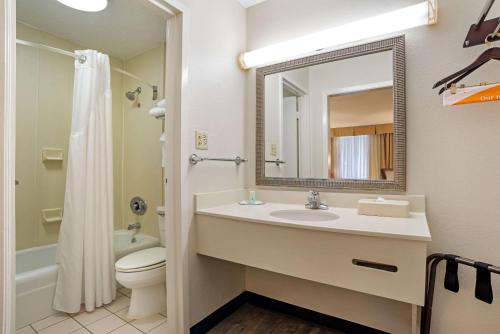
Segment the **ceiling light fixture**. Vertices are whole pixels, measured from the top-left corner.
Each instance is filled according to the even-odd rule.
[[[241,54],[239,58],[240,66],[244,69],[248,69],[295,58],[301,56],[363,40],[424,25],[429,25],[437,23],[438,7],[437,0],[429,0],[414,5],[350,23],[301,37],[276,44]]]
[[[109,1],[105,0],[56,0],[59,2],[69,7],[79,10],[89,12],[96,12],[104,10],[107,6]]]

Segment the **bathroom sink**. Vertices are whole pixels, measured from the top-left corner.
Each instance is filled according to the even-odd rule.
[[[327,221],[331,221],[335,220],[339,218],[339,216],[333,213],[327,211],[315,210],[277,210],[279,211],[274,211],[269,214],[276,218],[287,219],[297,221],[316,222]]]

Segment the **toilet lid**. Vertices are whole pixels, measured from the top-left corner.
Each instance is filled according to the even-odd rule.
[[[141,268],[146,269],[149,267],[153,267],[155,268],[165,263],[166,259],[166,249],[163,247],[155,247],[153,248],[145,249],[130,254],[122,258],[116,262],[115,266],[116,270],[121,271],[134,271]]]

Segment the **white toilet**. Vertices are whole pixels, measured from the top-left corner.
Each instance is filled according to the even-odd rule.
[[[116,280],[124,287],[131,289],[131,297],[128,315],[129,319],[137,319],[149,316],[166,310],[166,260],[165,239],[164,209],[160,207],[157,211],[160,230],[161,247],[157,247],[141,250],[130,254],[117,261],[115,265],[116,273]]]

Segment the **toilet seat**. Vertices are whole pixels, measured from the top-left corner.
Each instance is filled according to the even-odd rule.
[[[127,273],[140,272],[151,270],[165,266],[166,266],[166,251],[164,247],[153,247],[155,248],[146,249],[132,253],[122,258],[116,262],[115,267],[117,272]]]

